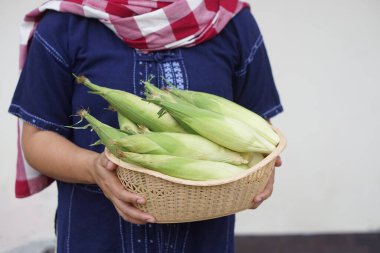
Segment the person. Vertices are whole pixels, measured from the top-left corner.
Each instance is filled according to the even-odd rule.
[[[108,105],[100,96],[89,94],[86,88],[75,83],[73,74],[84,75],[95,83],[115,89],[123,90],[142,96],[143,86],[140,81],[152,75],[156,77],[151,81],[158,87],[165,87],[163,77],[178,88],[212,93],[234,101],[268,119],[283,111],[274,82],[268,57],[260,30],[246,3],[229,0],[126,1],[63,0],[59,1],[49,1],[27,15],[25,20],[29,25],[29,30],[23,38],[22,69],[9,111],[19,118],[19,141],[18,178],[15,191],[19,197],[29,196],[41,190],[55,180],[58,188],[58,204],[56,212],[55,227],[57,238],[57,252],[161,252],[188,252],[205,253],[234,252],[234,215],[202,221],[173,224],[157,224],[154,217],[137,209],[133,204],[145,202],[144,198],[126,191],[118,180],[115,171],[116,165],[107,159],[101,146],[89,146],[98,139],[94,132],[64,127],[75,124],[75,115],[80,108],[88,108],[94,117],[117,128],[117,118],[114,112],[105,109]],[[256,208],[272,194],[274,174],[263,192],[254,198],[252,208]],[[280,166],[282,161],[278,158],[275,166]]]

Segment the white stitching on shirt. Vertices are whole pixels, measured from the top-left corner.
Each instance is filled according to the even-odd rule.
[[[226,251],[224,252],[228,253],[229,249],[228,251],[229,247],[229,242],[230,226],[230,217],[227,217],[227,230],[226,245]]]
[[[64,59],[57,51],[54,47],[47,42],[47,40],[46,40],[40,35],[38,31],[35,31],[34,34],[34,38],[36,38],[52,56],[66,67],[69,68],[69,65]]]
[[[171,227],[172,229],[171,225],[169,225],[169,229],[168,238],[167,240],[165,253],[167,253],[169,249],[170,242],[171,236]]]
[[[136,94],[136,52],[134,49],[133,54],[133,93]]]
[[[148,240],[147,236],[148,238],[147,233],[147,225],[145,225],[144,228],[145,232],[144,230],[145,234],[144,233],[145,238],[145,252],[148,253],[148,247],[147,240]]]
[[[175,239],[173,252],[176,252],[177,243],[179,231],[179,225],[176,226],[177,230],[176,228],[176,234]]]
[[[248,65],[253,61],[255,54],[256,56],[257,51],[263,44],[263,38],[261,34],[260,34],[258,38],[256,40],[254,44],[251,48],[250,53],[247,59],[245,59],[244,64],[244,66],[239,70],[235,72],[235,75],[240,76],[244,76],[242,75],[246,74]]]
[[[178,51],[179,53],[181,60],[182,58],[181,62],[184,73],[186,85],[184,85],[183,89],[185,90],[189,90],[189,79],[186,68],[185,64],[183,59],[184,59],[182,55],[182,52],[179,48]]]
[[[162,63],[164,64],[158,64],[158,77],[162,77],[163,78],[158,78],[157,82],[157,86],[160,88],[163,88],[165,86],[164,77],[166,80],[166,77],[163,67],[166,63]]]
[[[32,122],[30,122],[30,121],[23,118],[22,119],[22,115],[19,113],[13,112],[11,112],[22,120],[22,122],[26,122],[31,125],[38,129],[42,130],[46,130],[41,127],[37,125]]]
[[[190,228],[190,223],[188,223],[187,226],[187,228],[183,244],[182,253],[186,252],[185,251],[185,249],[186,245],[189,232]]]
[[[268,110],[263,113],[262,114],[263,118],[264,117],[269,114],[272,113],[272,112],[277,110],[283,106],[280,104]]]
[[[160,251],[162,252],[164,244],[163,245],[164,239],[163,225],[160,225]]]
[[[155,228],[156,228],[157,242],[158,247],[159,251],[159,253],[163,252],[161,250],[161,243],[160,236],[161,230],[160,233],[158,228],[159,228],[158,226],[160,225],[156,225]]]
[[[145,79],[144,81],[148,80],[148,62],[145,62]],[[141,91],[141,96],[144,96],[144,86],[141,82],[144,80],[140,80],[140,83],[142,87],[140,93]]]
[[[179,89],[184,89],[184,78],[181,67],[180,62],[176,61],[174,61],[171,63],[172,71],[174,74],[174,78],[176,82],[176,87]]]
[[[75,188],[73,185],[72,188],[70,199],[69,208],[68,223],[67,244],[67,253],[71,252],[70,251],[70,242],[71,226],[71,219],[72,205],[72,201],[74,193]]]
[[[162,69],[163,75],[166,81],[172,84],[174,84],[174,82],[173,75],[171,70],[171,66],[170,62],[164,62],[161,67]],[[167,84],[161,83],[164,85],[165,85]]]
[[[11,104],[11,107],[15,107],[19,109],[20,110],[22,114],[20,114],[18,112],[18,116],[22,116],[23,113],[24,114],[28,116],[36,119],[44,123],[55,126],[55,127],[59,127],[61,129],[65,131],[70,131],[64,127],[60,125],[43,119],[28,112],[20,106],[16,104]]]
[[[131,252],[134,253],[134,248],[133,233],[133,225],[134,224],[130,223],[130,233],[131,237],[130,235],[131,243]]]
[[[122,252],[125,253],[124,241],[124,237],[122,229],[122,220],[120,215],[119,217],[119,221],[120,235],[122,247]]]

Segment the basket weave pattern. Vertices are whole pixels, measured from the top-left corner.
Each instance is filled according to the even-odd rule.
[[[106,154],[110,160],[119,165],[117,172],[118,177],[125,188],[129,191],[144,197],[146,201],[146,205],[137,205],[138,208],[153,215],[158,223],[174,223],[203,220],[220,217],[235,213],[250,208],[254,197],[264,189],[273,170],[276,158],[285,146],[285,142],[282,135],[280,135],[281,139],[279,144],[275,151],[253,167],[247,170],[247,172],[235,178],[224,180],[202,181],[196,181],[184,180],[164,175],[160,173],[142,168],[131,164],[125,163],[106,151]]]
[[[232,182],[220,185],[202,186],[186,185],[168,181],[154,176],[148,176],[144,173],[139,172],[120,167],[116,170],[119,178],[126,189],[141,196],[145,196],[146,204],[137,206],[142,210],[150,213],[155,217],[158,222],[166,223],[192,221],[214,218],[231,214],[244,209],[250,208],[254,196],[263,190],[273,168],[274,162],[271,163],[248,176]]]

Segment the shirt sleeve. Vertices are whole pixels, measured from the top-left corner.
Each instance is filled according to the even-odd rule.
[[[236,18],[236,28],[239,40],[241,51],[240,60],[235,71],[234,82],[234,101],[267,119],[268,119],[283,111],[278,92],[274,80],[269,60],[262,36],[256,22],[249,9],[241,11]]]
[[[73,88],[73,78],[70,70],[69,61],[63,52],[65,45],[64,32],[60,33],[61,37],[53,37],[47,32],[56,29],[61,32],[63,31],[62,27],[51,27],[47,28],[49,20],[42,19],[35,32],[29,46],[27,58],[23,68],[9,108],[9,112],[40,129],[54,131],[62,135],[67,137],[71,134],[71,130],[65,126],[71,125],[72,117],[70,117],[72,111],[71,107],[71,103]]]

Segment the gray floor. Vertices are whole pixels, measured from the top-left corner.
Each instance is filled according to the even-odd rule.
[[[54,241],[36,241],[24,245],[20,245],[19,247],[9,250],[5,251],[1,251],[1,253],[54,253]]]
[[[236,253],[250,253],[254,252],[263,253],[380,253],[380,232],[376,233],[350,234],[333,234],[311,235],[297,235],[263,236],[236,236]]]
[[[380,232],[375,233],[353,234],[335,234],[313,235],[290,235],[268,236],[236,236],[236,253],[250,253],[254,252],[263,253],[376,253],[380,252]],[[54,253],[54,241],[37,241],[16,248],[11,250],[0,253]]]

